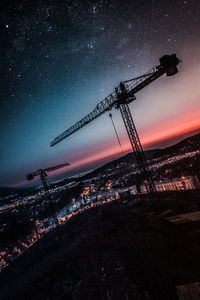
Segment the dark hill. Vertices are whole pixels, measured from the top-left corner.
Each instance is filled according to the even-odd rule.
[[[157,158],[165,156],[174,156],[179,154],[183,154],[189,152],[195,151],[200,149],[200,135],[199,133],[195,135],[185,139],[176,144],[166,148],[162,149],[156,149],[148,150],[144,151],[145,155],[148,160],[151,160],[151,158]],[[121,157],[108,163],[88,174],[83,177],[83,179],[86,179],[92,177],[90,176],[95,176],[101,173],[104,174],[107,169],[116,167],[119,164],[123,163],[127,164],[131,164],[135,163],[134,154],[131,152]]]
[[[134,164],[135,162],[134,156],[132,152],[129,153],[121,157],[106,164],[98,168],[93,171],[82,177],[80,178],[84,180],[85,179],[92,178],[90,177],[96,176],[99,174],[104,174],[107,169],[114,168],[118,165],[122,163],[130,165],[130,164]],[[153,154],[157,153],[160,149],[153,149],[151,150],[146,150],[145,153],[146,158],[149,159],[153,156]]]
[[[20,192],[22,190],[18,188],[4,187],[0,187],[0,196],[6,196],[16,194]]]
[[[200,263],[198,231],[199,227],[193,229],[195,223],[184,226],[171,223],[161,216],[162,212],[173,210],[174,206],[181,212],[181,207],[188,209],[188,202],[199,206],[198,201],[193,201],[199,197],[194,192],[189,202],[190,193],[186,198],[185,205],[182,197],[183,193],[166,195],[162,200],[146,201],[136,204],[134,198],[127,204],[123,205],[118,202],[114,202],[100,207],[95,207],[72,218],[67,224],[52,231],[29,249],[0,274],[0,288],[2,300],[13,299],[38,299],[97,300],[105,299],[116,300],[129,299],[134,300],[138,299],[145,300],[177,300],[176,286],[199,281],[200,275]]]
[[[166,148],[158,151],[152,155],[154,158],[159,157],[166,156],[164,155],[174,156],[179,154],[183,154],[189,152],[200,150],[200,133],[185,139],[176,144]]]
[[[162,149],[156,149],[148,150],[144,151],[145,155],[148,160],[151,160],[151,158],[161,158],[164,156],[174,156],[180,154],[182,154],[200,149],[200,134],[196,134],[196,135],[190,137],[183,140],[176,144],[166,148]],[[131,152],[127,154],[102,166],[82,177],[81,179],[88,179],[92,177],[96,176],[99,174],[105,174],[106,170],[116,168],[117,165],[121,164],[121,163],[130,165],[135,163],[134,154]]]
[[[10,196],[13,195],[17,194],[19,196],[25,196],[31,194],[35,192],[34,189],[35,188],[21,188],[5,187],[0,187],[0,197]]]

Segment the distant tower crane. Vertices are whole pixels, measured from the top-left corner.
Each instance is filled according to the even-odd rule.
[[[35,176],[40,176],[44,189],[44,190],[48,190],[48,185],[46,180],[47,174],[47,173],[57,169],[63,168],[63,167],[71,165],[68,163],[64,163],[59,165],[43,169],[39,169],[36,171],[32,173],[29,173],[26,177],[28,181],[33,180]]]
[[[142,76],[121,82],[119,86],[115,89],[116,90],[99,103],[96,106],[92,112],[91,112],[83,118],[68,129],[58,136],[51,142],[51,146],[55,145],[64,139],[68,137],[86,125],[114,107],[120,110],[123,121],[130,141],[137,165],[141,175],[141,177],[146,187],[148,193],[156,192],[156,188],[154,182],[150,173],[150,169],[146,160],[140,140],[129,108],[128,104],[136,99],[135,94],[154,81],[166,73],[167,76],[172,76],[178,72],[177,66],[180,62],[175,53],[170,55],[165,55],[159,59],[160,65],[154,67]]]

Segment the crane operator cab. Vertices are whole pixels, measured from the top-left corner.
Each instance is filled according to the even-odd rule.
[[[130,96],[128,92],[124,83],[122,82],[121,81],[119,87],[115,89],[118,101],[117,102],[117,107],[118,109],[121,104],[128,104],[136,99],[135,95]]]

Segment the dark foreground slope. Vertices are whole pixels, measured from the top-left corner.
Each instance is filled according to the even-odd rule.
[[[128,203],[115,202],[91,209],[71,219],[68,223],[48,234],[20,257],[8,268],[0,274],[0,283],[1,299],[88,299],[92,300],[105,299],[150,299],[154,300],[159,299],[177,299],[175,286],[200,281],[199,226],[198,222],[186,224],[174,224],[168,221],[167,217],[188,211],[200,210],[198,202],[198,191],[177,194],[171,193],[166,194],[159,200],[154,199],[152,204],[147,197],[142,199],[136,205],[136,199],[129,199]]]

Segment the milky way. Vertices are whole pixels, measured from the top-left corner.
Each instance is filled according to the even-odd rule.
[[[0,1],[0,42],[1,54],[0,58],[1,72],[0,88],[1,98],[1,109],[0,113],[1,127],[0,185],[16,184],[25,180],[25,174],[38,168],[67,161],[72,162],[71,171],[86,162],[117,152],[117,144],[108,116],[104,116],[70,139],[53,148],[49,146],[52,139],[92,110],[96,104],[111,92],[120,81],[142,74],[151,67],[159,63],[159,59],[163,54],[176,52],[183,61],[179,74],[171,81],[162,79],[154,83],[138,96],[138,100],[131,107],[143,144],[152,144],[176,134],[194,129],[198,126],[199,101],[200,93],[198,88],[200,47],[200,2],[190,0],[162,1],[129,1],[125,0],[105,1],[55,1],[14,1]],[[128,149],[128,141],[118,112],[114,112],[119,132],[125,148]],[[157,132],[158,127],[162,128]]]

